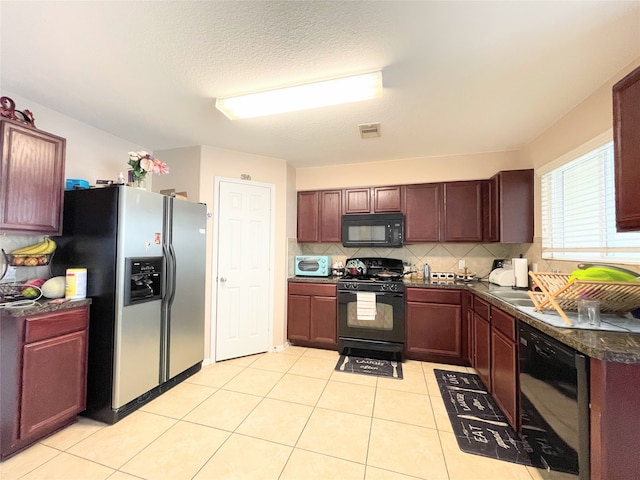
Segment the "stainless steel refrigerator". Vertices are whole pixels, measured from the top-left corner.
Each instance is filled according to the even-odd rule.
[[[56,238],[58,245],[52,265],[54,275],[64,275],[66,268],[87,267],[87,296],[91,298],[86,416],[108,423],[114,423],[199,370],[204,356],[205,245],[207,213],[205,205],[124,186],[66,191],[64,201],[63,234]]]

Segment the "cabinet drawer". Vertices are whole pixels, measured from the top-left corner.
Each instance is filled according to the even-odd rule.
[[[480,316],[489,322],[490,316],[490,304],[487,302],[475,296],[474,301],[474,311]]]
[[[509,338],[510,340],[515,341],[516,338],[515,333],[515,322],[514,318],[510,315],[492,306],[491,313],[491,321],[492,327],[498,330]]]
[[[297,295],[318,296],[336,296],[337,286],[332,284],[322,284],[304,283],[300,283],[291,282],[289,285],[289,294]]]
[[[409,301],[431,303],[461,305],[461,294],[459,290],[434,289],[428,288],[407,288],[406,293],[406,300]]]
[[[86,329],[88,324],[88,306],[81,308],[65,310],[26,318],[25,333],[25,343],[29,343],[54,337],[81,330]]]

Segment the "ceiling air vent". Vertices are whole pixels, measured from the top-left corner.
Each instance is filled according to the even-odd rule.
[[[381,137],[380,128],[380,123],[372,123],[370,124],[364,124],[358,125],[361,137],[362,139],[377,137]]]

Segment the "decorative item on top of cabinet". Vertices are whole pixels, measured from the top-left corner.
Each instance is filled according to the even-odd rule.
[[[483,242],[483,191],[486,190],[487,180],[482,180],[471,181],[449,182],[443,183],[443,213],[442,242]]]
[[[297,199],[297,239],[299,243],[337,242],[341,242],[342,195],[341,190],[328,190],[324,191],[308,191],[298,192]]]
[[[20,111],[15,109],[15,102],[9,97],[4,96],[0,98],[0,116],[13,120],[14,120],[29,126],[35,127],[35,120],[33,114],[28,110]]]
[[[616,203],[616,227],[619,232],[640,230],[640,190],[637,185],[640,177],[640,67],[638,67],[613,86],[613,123]]]
[[[41,233],[57,235],[61,232],[62,200],[64,189],[65,139],[36,129],[15,121],[2,118],[0,124],[1,175],[0,180],[0,232],[37,234]]]
[[[344,202],[344,214],[372,213],[397,212],[402,210],[401,186],[381,186],[379,187],[372,187],[350,188],[343,190]]]
[[[483,224],[485,240],[490,242],[513,243],[533,243],[534,215],[534,173],[533,169],[522,170],[502,171],[493,176],[488,183],[486,205]]]
[[[29,446],[48,435],[75,421],[76,415],[86,408],[87,356],[87,335],[90,306],[86,303],[82,306],[38,314],[2,313],[0,325],[1,358],[0,367],[2,386],[0,390],[0,456],[2,460]]]

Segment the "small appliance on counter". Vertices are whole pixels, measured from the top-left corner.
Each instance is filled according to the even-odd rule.
[[[318,255],[314,256],[310,255],[295,256],[295,276],[304,276],[327,277],[332,274],[331,256]]]
[[[505,268],[495,268],[489,275],[489,282],[501,286],[508,286],[513,287],[515,284],[514,270]]]

